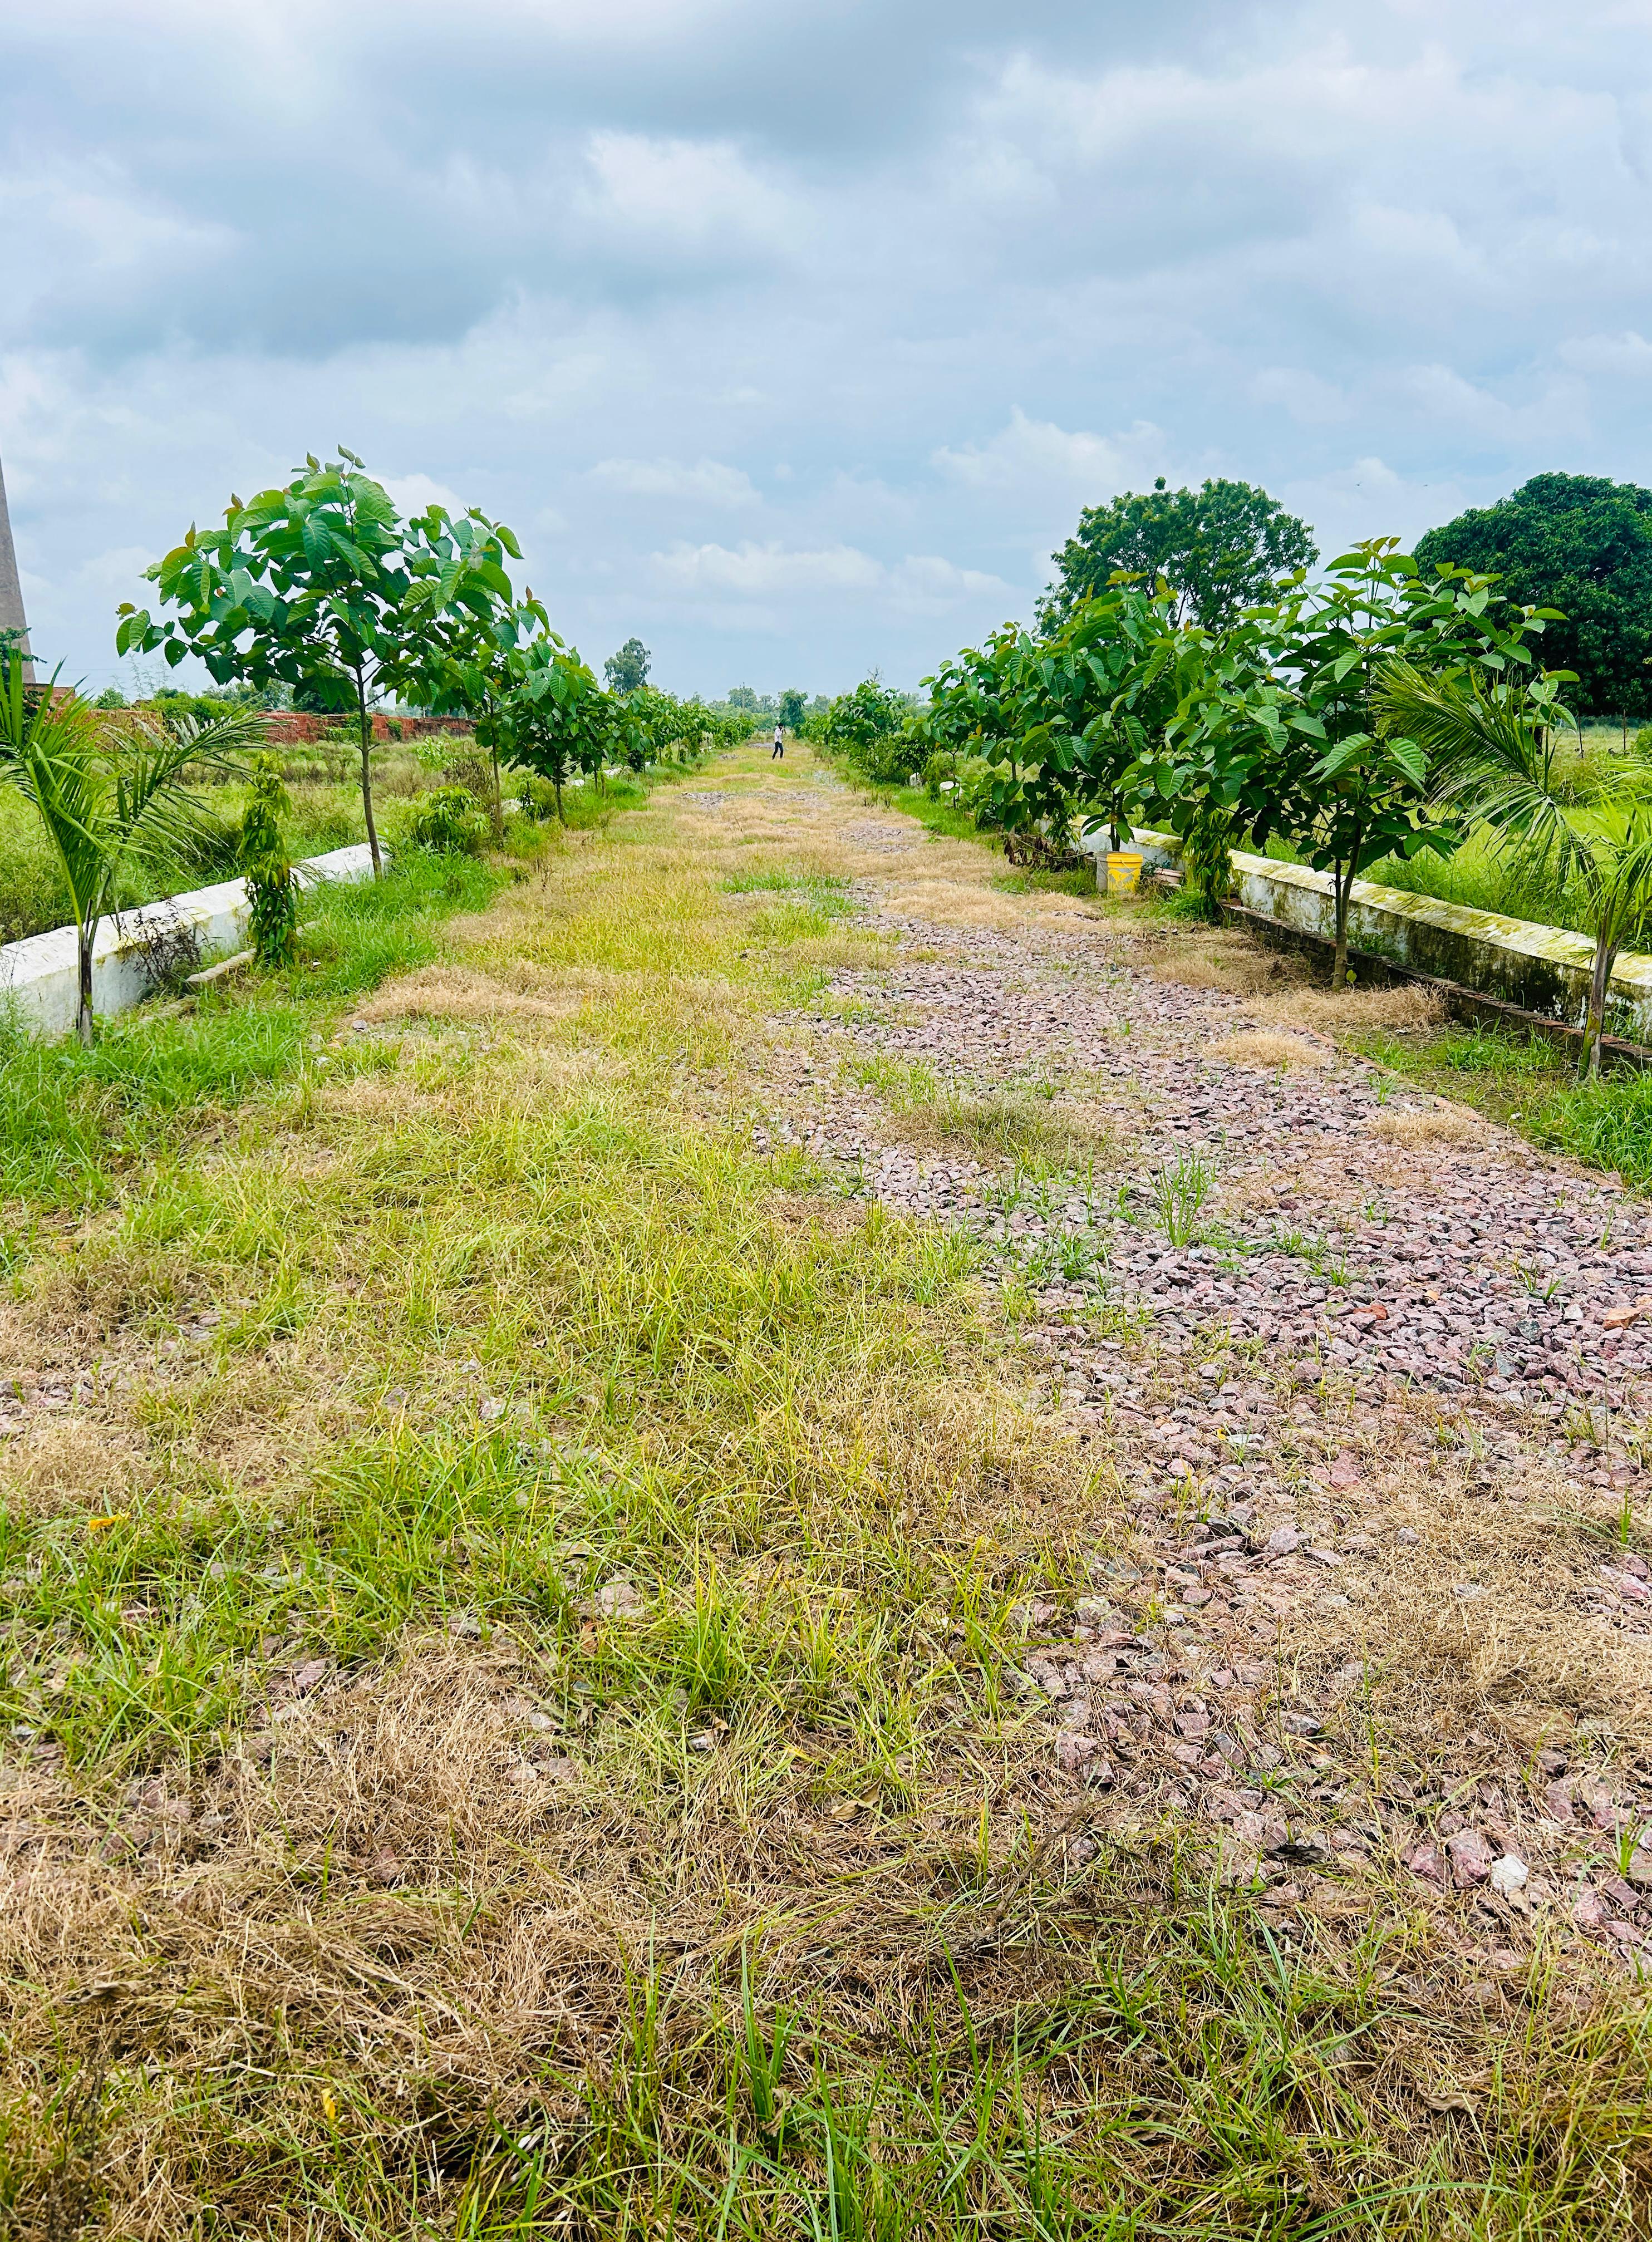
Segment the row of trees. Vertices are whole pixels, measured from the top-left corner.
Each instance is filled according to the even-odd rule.
[[[407,520],[355,455],[343,450],[335,462],[309,458],[286,485],[230,502],[222,527],[197,529],[148,572],[158,590],[157,613],[129,603],[121,607],[117,644],[121,655],[160,653],[170,666],[197,656],[219,686],[262,700],[285,689],[296,706],[339,713],[357,731],[364,822],[375,873],[383,869],[373,789],[373,707],[389,695],[437,713],[469,716],[490,764],[495,837],[502,834],[501,763],[537,771],[554,784],[559,817],[568,776],[624,763],[634,768],[712,745],[730,726],[697,702],[682,703],[647,685],[648,650],[632,639],[608,661],[607,687],[554,631],[532,589],[516,597],[507,568],[521,554],[511,528],[474,508],[458,517],[436,503]]]
[[[647,684],[648,651],[633,639],[608,663],[606,687],[554,631],[532,591],[515,596],[507,564],[521,557],[512,531],[474,509],[457,518],[438,505],[408,520],[353,453],[331,462],[311,457],[285,486],[230,502],[222,528],[196,529],[147,573],[157,587],[156,609],[122,607],[116,641],[121,655],[160,653],[172,668],[193,654],[204,663],[224,698],[167,694],[148,709],[99,703],[26,680],[20,648],[0,643],[0,775],[36,809],[69,894],[77,935],[80,1039],[92,1042],[92,961],[98,927],[130,879],[178,856],[204,816],[190,781],[204,769],[252,776],[241,850],[252,892],[252,934],[260,955],[276,962],[291,952],[297,912],[279,824],[284,799],[274,764],[259,755],[267,709],[279,701],[341,715],[357,731],[363,818],[376,876],[384,869],[373,802],[372,711],[386,695],[471,720],[490,768],[494,832],[502,839],[501,762],[538,774],[551,782],[560,818],[569,777],[690,758],[750,728],[747,719],[678,700]]]
[[[1492,506],[1469,510],[1420,539],[1414,557],[1426,573],[1448,564],[1496,578],[1501,594],[1514,604],[1555,610],[1545,644],[1549,667],[1574,673],[1573,706],[1584,716],[1627,719],[1652,711],[1652,489],[1599,477],[1548,472]],[[1162,477],[1149,493],[1128,493],[1082,513],[1077,530],[1055,556],[1056,574],[1039,607],[1040,628],[1056,628],[1122,570],[1171,587],[1179,620],[1221,629],[1245,607],[1265,601],[1279,578],[1312,567],[1319,556],[1307,526],[1259,487],[1238,480],[1206,480],[1199,490],[1168,490]]]
[[[1572,674],[1543,667],[1538,654],[1560,615],[1508,598],[1492,577],[1447,562],[1427,570],[1382,538],[1333,560],[1312,583],[1300,566],[1246,601],[1218,600],[1213,623],[1171,581],[1119,569],[1088,594],[1047,602],[1038,631],[1008,626],[942,666],[917,712],[873,679],[835,702],[819,736],[875,782],[945,773],[964,807],[1024,855],[1058,854],[1078,831],[1109,827],[1116,848],[1138,821],[1168,826],[1179,836],[1188,880],[1212,914],[1230,880],[1232,849],[1282,840],[1298,858],[1331,875],[1334,907],[1333,983],[1346,982],[1350,895],[1356,877],[1380,858],[1454,850],[1474,824],[1534,868],[1546,867],[1577,889],[1597,939],[1584,1063],[1596,1064],[1607,981],[1617,949],[1652,923],[1652,818],[1643,803],[1644,775],[1619,769],[1601,776],[1565,747]]]

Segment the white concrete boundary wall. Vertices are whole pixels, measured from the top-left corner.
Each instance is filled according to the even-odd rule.
[[[153,992],[158,962],[193,950],[195,964],[204,965],[245,948],[250,910],[245,882],[237,879],[140,907],[101,921],[93,956],[93,1010],[101,1016],[129,1009]],[[79,998],[76,930],[71,925],[0,946],[0,1003],[24,1029],[48,1037],[69,1034],[75,1025]],[[365,842],[334,850],[295,866],[300,884],[359,880],[372,876],[371,853]]]
[[[1587,936],[1356,879],[1351,890],[1348,930],[1350,946],[1404,969],[1440,978],[1575,1028],[1582,1024],[1594,947]],[[1250,911],[1329,942],[1334,936],[1334,903],[1329,874],[1246,853],[1232,854],[1236,899]],[[1626,953],[1619,956],[1608,987],[1606,1021],[1608,1031],[1642,1046],[1652,1045],[1652,957]],[[1175,834],[1141,829],[1131,842],[1150,864],[1179,863],[1181,845]],[[1098,856],[1098,885],[1105,887],[1105,830],[1086,836],[1084,846]]]

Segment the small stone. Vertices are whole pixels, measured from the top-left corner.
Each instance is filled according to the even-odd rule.
[[[304,1662],[292,1674],[292,1685],[296,1694],[304,1695],[313,1690],[326,1677],[329,1669],[328,1661],[324,1658],[315,1658]]]
[[[1491,1872],[1494,1859],[1491,1849],[1485,1837],[1474,1829],[1463,1829],[1447,1837],[1446,1847],[1455,1881],[1467,1887],[1486,1883]]]
[[[1286,1525],[1275,1529],[1264,1545],[1264,1554],[1275,1556],[1287,1555],[1294,1552],[1300,1544],[1301,1536],[1294,1526]]]
[[[496,1421],[506,1413],[507,1403],[498,1397],[488,1396],[482,1400],[479,1406],[479,1415],[483,1421]]]
[[[1585,1885],[1575,1896],[1571,1910],[1574,1924],[1585,1930],[1598,1931],[1605,1930],[1608,1918],[1608,1909],[1598,1893]]]
[[[1504,1855],[1492,1864],[1487,1877],[1492,1890],[1506,1896],[1522,1889],[1528,1881],[1528,1870],[1526,1863],[1512,1852]]]
[[[1626,1875],[1628,1883],[1642,1890],[1652,1889],[1652,1850],[1638,1846],[1632,1854],[1627,1867]]]

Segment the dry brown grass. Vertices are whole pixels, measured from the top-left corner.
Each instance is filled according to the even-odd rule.
[[[526,993],[478,971],[458,965],[433,965],[390,983],[355,1008],[354,1017],[375,1024],[406,1018],[449,1020],[496,1024],[511,1020],[564,1020],[579,1008],[580,992],[569,990],[557,999]]]
[[[1487,1142],[1495,1125],[1470,1109],[1442,1104],[1426,1110],[1383,1109],[1371,1120],[1371,1133],[1386,1142],[1403,1147]]]
[[[1249,997],[1302,983],[1306,978],[1305,963],[1295,957],[1266,949],[1243,932],[1224,928],[1197,928],[1165,936],[1149,936],[1141,948],[1141,962],[1155,978],[1184,987]]]
[[[1321,1067],[1334,1063],[1334,1049],[1303,1036],[1264,1030],[1241,1031],[1221,1040],[1212,1047],[1211,1057],[1248,1066],[1270,1068]]]
[[[1410,984],[1349,989],[1339,992],[1304,986],[1271,1006],[1258,1008],[1264,1017],[1271,1016],[1331,1035],[1342,1031],[1424,1032],[1439,1026],[1444,1014],[1440,1000],[1432,991]]]

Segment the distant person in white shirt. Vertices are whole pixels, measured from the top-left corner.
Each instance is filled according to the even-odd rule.
[[[784,750],[782,725],[777,720],[774,734],[771,760],[783,758]]]

